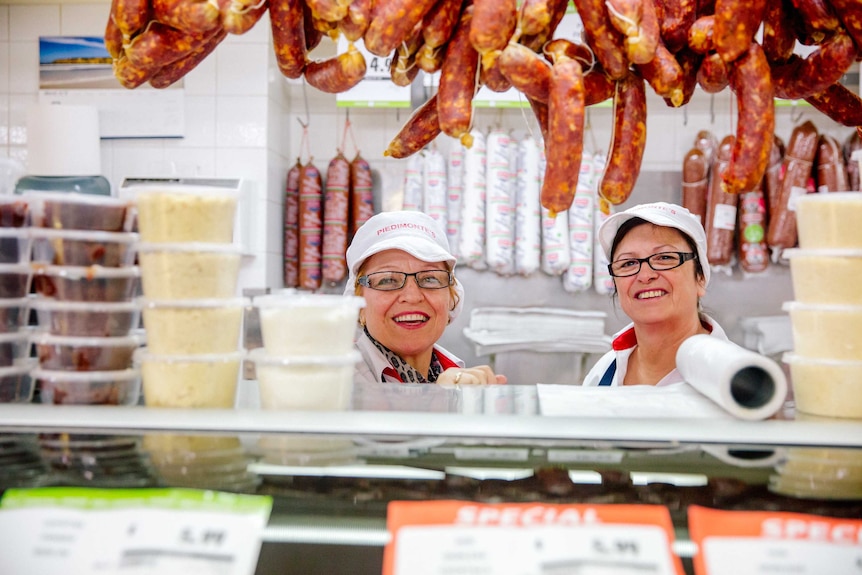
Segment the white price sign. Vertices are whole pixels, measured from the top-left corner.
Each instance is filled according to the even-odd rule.
[[[346,91],[336,94],[337,107],[410,107],[410,87],[398,86],[391,81],[390,70],[392,55],[384,57],[377,56],[371,53],[366,49],[361,39],[353,44],[362,53],[366,63],[366,73],[364,79],[356,86]],[[346,52],[348,48],[348,42],[341,34],[337,43],[337,50],[339,54]]]
[[[549,575],[553,573],[576,573],[584,575],[639,575],[645,573],[668,575],[683,575],[682,563],[671,550],[674,532],[669,512],[666,507],[647,505],[609,505],[518,503],[482,504],[458,501],[435,501],[417,502],[395,501],[388,505],[387,526],[392,536],[384,552],[383,575],[436,575],[455,574]]]
[[[44,488],[31,490],[10,490],[4,497],[0,517],[0,572],[5,575],[54,574],[96,575],[129,573],[151,575],[249,575],[254,573],[260,548],[261,536],[271,510],[272,498],[205,491],[161,489],[143,490],[108,490],[77,488]]]
[[[790,573],[802,575],[853,575],[862,573],[862,520],[821,516],[789,512],[745,511],[730,511],[692,506],[688,510],[689,532],[701,551],[694,557],[695,573],[702,574],[765,575],[779,573]]]

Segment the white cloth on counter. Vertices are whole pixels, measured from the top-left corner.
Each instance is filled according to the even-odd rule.
[[[727,419],[733,416],[689,385],[685,383],[674,383],[659,387],[647,385],[608,387],[586,387],[575,385],[555,385],[541,384],[537,385],[539,408],[539,413],[544,416],[622,417],[635,418],[715,418]]]
[[[606,313],[596,311],[582,311],[553,308],[527,307],[485,307],[472,309],[469,326],[463,329],[463,333],[476,347],[477,355],[523,350],[546,352],[603,353],[610,348],[610,338],[604,333]]]

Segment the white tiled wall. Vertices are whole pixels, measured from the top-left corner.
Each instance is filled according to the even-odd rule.
[[[185,79],[185,138],[104,140],[102,144],[102,171],[116,189],[125,176],[172,176],[241,177],[250,181],[252,190],[247,211],[253,257],[244,262],[242,277],[243,287],[281,287],[281,212],[285,173],[300,155],[304,162],[310,158],[323,173],[341,145],[350,159],[358,149],[374,168],[378,208],[397,209],[402,185],[404,161],[383,157],[383,151],[410,115],[410,110],[352,109],[336,108],[336,97],[284,79],[277,70],[269,38],[269,24],[267,15],[248,34],[228,38]],[[38,36],[43,35],[102,35],[110,4],[107,0],[72,2],[0,5],[0,153],[26,161],[25,108],[38,99]],[[679,171],[681,160],[699,130],[709,129],[720,138],[735,129],[735,109],[732,94],[727,91],[713,97],[700,92],[684,109],[672,109],[651,93],[648,102],[647,147],[642,168],[644,172]],[[485,129],[498,125],[519,135],[537,128],[529,111],[477,109],[474,126]],[[613,111],[608,107],[591,107],[584,147],[589,151],[605,152],[610,141]],[[802,117],[814,121],[821,130],[843,140],[852,132],[805,106]],[[787,141],[800,110],[778,108],[776,133]],[[334,46],[326,41],[313,55],[321,58],[334,53]],[[348,114],[355,140],[342,140]],[[309,125],[307,141],[303,141],[300,119]],[[441,136],[435,144],[446,150],[451,140]]]
[[[102,173],[111,183],[115,194],[124,177],[187,176],[245,178],[251,191],[246,212],[257,221],[250,223],[252,256],[245,260],[241,277],[242,287],[258,287],[280,281],[281,245],[269,241],[268,231],[280,226],[269,227],[264,225],[282,186],[277,176],[282,170],[269,168],[287,156],[287,138],[273,136],[278,130],[277,123],[284,114],[282,102],[272,99],[272,80],[269,70],[269,25],[266,19],[245,35],[228,37],[217,49],[184,79],[185,137],[180,139],[127,139],[102,141]],[[103,35],[111,3],[102,0],[90,3],[24,4],[0,5],[0,152],[26,163],[26,108],[38,99],[38,37],[49,35]]]

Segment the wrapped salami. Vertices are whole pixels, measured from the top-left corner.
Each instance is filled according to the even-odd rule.
[[[422,211],[424,207],[423,204],[423,173],[424,153],[421,153],[412,155],[408,158],[405,169],[404,188],[403,202],[402,206],[404,210]]]
[[[369,164],[358,152],[350,165],[351,215],[348,229],[349,241],[352,241],[353,236],[358,228],[374,215],[373,182],[372,172]]]
[[[542,206],[541,211],[542,249],[541,269],[544,273],[554,276],[560,276],[565,272],[570,262],[568,226],[568,216],[564,213],[559,213],[552,217],[548,209]],[[540,156],[540,173],[545,174],[545,156],[543,152]]]
[[[487,136],[486,153],[486,261],[490,269],[502,275],[514,274],[514,243],[515,223],[514,212],[516,200],[515,193],[515,169],[513,165],[515,158],[515,148],[509,135],[501,131],[493,131]]]
[[[591,287],[593,276],[593,263],[594,235],[593,222],[594,218],[596,191],[596,178],[590,153],[585,153],[580,168],[576,194],[572,204],[568,211],[570,260],[569,266],[563,276],[563,287],[565,291],[573,293],[587,290]]]
[[[284,237],[283,250],[284,270],[283,279],[285,287],[297,287],[299,279],[299,182],[302,165],[298,158],[296,164],[288,171],[284,202]]]
[[[457,141],[452,139],[447,161],[447,196],[446,200],[447,216],[447,223],[446,230],[450,248],[456,257],[460,257],[460,232],[462,224],[463,165],[465,148]]]
[[[349,218],[349,211],[350,163],[340,151],[337,156],[329,163],[325,185],[322,244],[322,279],[329,284],[336,284],[346,278],[347,272],[346,255]]]
[[[741,270],[747,273],[758,273],[766,270],[769,262],[769,252],[766,240],[766,207],[762,183],[757,189],[739,194],[738,231],[738,258]]]
[[[739,194],[725,192],[721,177],[729,164],[735,137],[729,134],[722,141],[718,150],[716,162],[711,170],[705,228],[707,239],[707,256],[713,271],[720,270],[728,274],[732,273],[731,266],[733,262]]]
[[[598,198],[595,205],[594,218],[594,245],[593,252],[594,270],[593,287],[597,294],[604,295],[609,295],[615,293],[615,287],[613,279],[608,270],[609,260],[605,255],[598,239],[598,230],[601,225],[608,217],[614,213],[614,206],[602,198]],[[604,158],[599,154],[593,155],[593,169],[598,173],[602,173],[604,166]]]
[[[517,149],[517,168],[514,257],[516,274],[530,275],[539,269],[541,253],[541,226],[540,189],[541,173],[539,169],[539,147],[534,138],[526,138],[519,143]]]
[[[299,279],[298,288],[310,290],[320,289],[322,276],[322,244],[323,222],[323,191],[322,178],[318,169],[310,161],[301,168],[299,184]]]
[[[464,170],[462,204],[462,226],[459,251],[464,264],[476,269],[485,269],[484,251],[485,229],[486,169],[486,138],[479,130],[474,130],[470,133],[473,137],[473,145],[464,151]]]
[[[426,152],[423,164],[423,211],[441,224],[444,230],[447,226],[447,207],[446,158],[436,149],[431,149]]]

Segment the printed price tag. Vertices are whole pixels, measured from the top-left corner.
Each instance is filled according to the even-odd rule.
[[[439,575],[451,573],[484,573],[530,575],[561,573],[632,575],[646,573],[679,575],[683,573],[681,563],[672,551],[673,529],[669,513],[665,507],[644,505],[477,504],[454,501],[429,502],[392,502],[388,509],[388,526],[392,537],[384,552],[384,575]]]
[[[793,573],[798,575],[849,574],[862,573],[862,520],[833,518],[795,513],[748,511],[727,511],[691,506],[688,512],[689,527],[692,540],[699,546],[699,552],[694,558],[695,575],[731,573],[735,575],[758,575],[778,573]]]
[[[361,39],[353,44],[362,54],[366,62],[366,75],[355,87],[336,95],[337,107],[410,107],[410,87],[398,86],[392,82],[390,74],[391,56],[382,57],[374,55],[366,49]],[[348,50],[348,41],[341,35],[337,43],[337,51],[340,55]]]
[[[735,205],[721,204],[717,204],[715,207],[713,221],[713,226],[717,229],[728,230],[732,231],[736,229],[736,224],[737,208]]]
[[[272,505],[271,498],[206,491],[162,489],[142,490],[109,490],[78,488],[43,488],[30,490],[11,490],[6,492],[0,512],[0,573],[7,575],[32,574],[49,575],[74,573],[78,575],[122,574],[185,575],[192,573],[206,575],[247,575],[255,572],[261,539]]]

